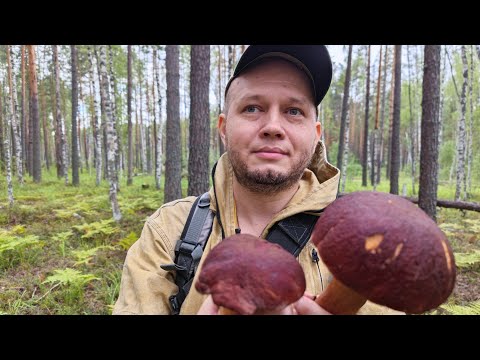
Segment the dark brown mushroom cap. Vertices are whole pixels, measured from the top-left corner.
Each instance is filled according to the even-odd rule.
[[[348,194],[336,200],[326,208],[315,226],[312,236],[312,241],[317,247],[321,257],[336,279],[373,302],[408,313],[421,313],[437,307],[445,301],[453,290],[456,273],[454,257],[446,236],[425,212],[409,201],[399,196],[380,192],[363,191]]]
[[[307,288],[303,270],[294,256],[278,245],[248,234],[237,234],[225,239],[208,253],[195,286],[198,291],[205,294],[212,294],[213,300],[217,305],[227,308],[244,315],[270,311],[283,308],[299,299]]]

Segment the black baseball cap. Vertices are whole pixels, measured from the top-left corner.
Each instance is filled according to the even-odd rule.
[[[247,68],[259,60],[268,57],[280,57],[292,62],[304,70],[309,77],[312,83],[314,93],[315,105],[318,106],[326,94],[330,86],[332,77],[332,65],[329,53],[325,45],[250,45],[242,55],[237,64],[234,72],[225,89],[225,96],[233,80],[241,74]]]

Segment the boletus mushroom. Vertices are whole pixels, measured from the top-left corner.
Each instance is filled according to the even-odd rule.
[[[311,240],[317,248],[322,259],[333,275],[333,280],[325,290],[315,301],[332,314],[355,314],[367,299],[375,303],[408,313],[417,314],[436,308],[446,300],[453,290],[456,274],[456,266],[451,248],[445,235],[428,215],[413,203],[399,196],[385,193],[369,191],[361,191],[348,194],[337,199],[326,208],[314,228]]]
[[[220,308],[219,313],[248,315],[255,314],[263,314],[282,309],[301,298],[306,288],[306,282],[303,270],[294,256],[280,246],[249,234],[236,234],[226,238],[209,252],[204,262],[195,287],[200,293],[212,295],[213,300]]]

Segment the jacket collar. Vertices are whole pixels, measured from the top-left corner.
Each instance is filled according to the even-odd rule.
[[[338,189],[339,177],[340,171],[326,160],[326,151],[323,143],[319,140],[310,166],[305,170],[301,179],[299,188],[286,207],[273,218],[269,226],[267,226],[263,235],[265,236],[271,226],[277,222],[296,213],[305,212],[318,212],[336,199]],[[215,212],[220,215],[220,224],[222,228],[222,237],[228,237],[235,233],[233,185],[233,180],[234,172],[227,153],[224,153],[217,162],[212,171],[213,186],[210,190],[211,203],[210,208]]]

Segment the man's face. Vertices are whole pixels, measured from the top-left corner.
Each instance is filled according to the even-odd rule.
[[[291,187],[299,180],[310,161],[321,133],[320,123],[316,122],[316,112],[310,83],[306,74],[294,65],[282,59],[269,59],[248,70],[232,82],[229,89],[226,114],[221,114],[219,118],[219,130],[233,166],[236,177],[240,184],[255,192],[270,193]]]

